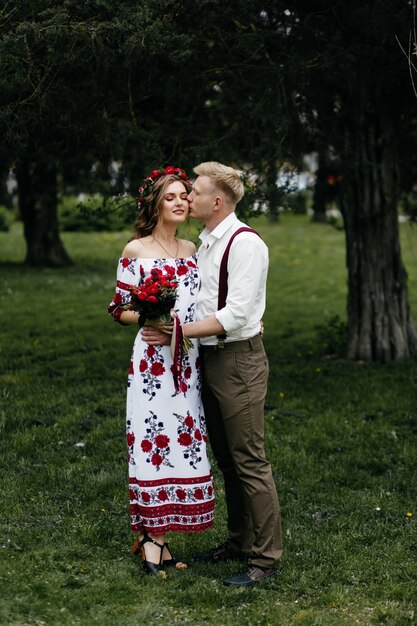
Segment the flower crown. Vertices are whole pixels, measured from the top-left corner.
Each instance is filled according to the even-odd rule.
[[[146,197],[150,192],[154,184],[160,177],[174,174],[178,176],[186,182],[191,184],[186,173],[183,169],[174,167],[170,165],[163,168],[157,170],[153,170],[150,175],[147,176],[139,187],[138,191],[139,195],[138,202],[138,208],[140,211],[141,206],[144,201]]]

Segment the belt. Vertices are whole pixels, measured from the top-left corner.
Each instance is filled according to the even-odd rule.
[[[263,344],[261,335],[259,333],[253,337],[248,339],[238,341],[226,342],[218,344],[212,345],[205,345],[201,344],[200,347],[204,352],[225,351],[229,351],[240,352],[244,351],[253,350],[259,347]]]

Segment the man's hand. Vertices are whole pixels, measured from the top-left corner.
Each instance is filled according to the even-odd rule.
[[[144,326],[141,331],[141,334],[144,341],[150,345],[156,346],[169,345],[171,344],[171,334],[156,329],[150,326]],[[170,327],[170,331],[172,334],[172,327]]]

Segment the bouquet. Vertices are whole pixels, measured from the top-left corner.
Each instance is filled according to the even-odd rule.
[[[131,294],[131,301],[126,307],[139,313],[139,328],[146,324],[159,329],[158,324],[153,320],[161,320],[163,324],[170,324],[172,320],[170,313],[175,304],[178,286],[178,282],[175,278],[175,270],[167,266],[165,274],[161,269],[153,268],[150,276],[140,286],[129,286],[129,290]]]

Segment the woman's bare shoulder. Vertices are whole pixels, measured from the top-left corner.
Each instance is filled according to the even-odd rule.
[[[122,258],[137,258],[146,256],[148,240],[148,237],[137,239],[133,239],[127,243],[123,250],[122,254]]]
[[[182,239],[180,241],[182,256],[186,257],[194,255],[196,252],[196,247],[194,243],[188,240]]]

